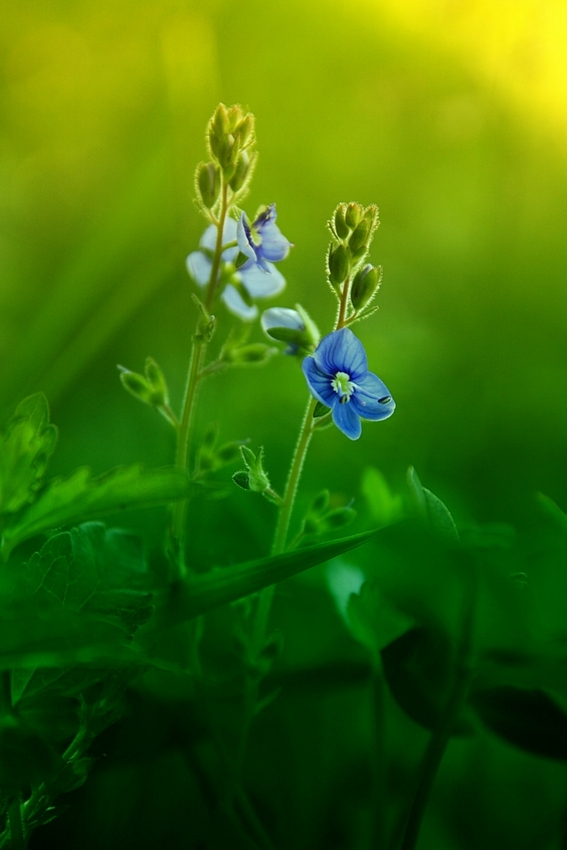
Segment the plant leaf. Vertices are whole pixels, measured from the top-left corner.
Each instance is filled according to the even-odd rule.
[[[526,751],[543,757],[567,761],[567,713],[563,707],[550,692],[543,690],[525,690],[510,686],[503,686],[475,692],[470,698],[470,702],[485,725],[502,738]]]
[[[453,518],[446,506],[438,497],[422,485],[414,468],[410,466],[407,473],[407,481],[416,512],[430,527],[436,533],[448,542],[459,543],[459,535]]]
[[[69,478],[52,480],[33,504],[18,515],[3,531],[2,552],[6,560],[15,546],[27,539],[47,530],[128,508],[152,506],[188,496],[192,487],[185,472],[175,468],[145,470],[139,463],[131,466],[116,468],[101,476],[92,479],[90,470],[85,467],[77,469]]]
[[[57,433],[55,426],[49,424],[49,410],[46,398],[43,394],[39,393],[28,397],[19,404],[9,422],[5,433],[0,440],[0,513],[13,514],[35,499],[36,493],[42,482],[42,478],[56,443]]]
[[[235,601],[317,565],[325,562],[349,550],[364,544],[376,536],[380,530],[373,530],[331,542],[319,544],[279,555],[224,568],[215,568],[206,574],[189,578],[179,582],[171,588],[169,595],[157,616],[159,624],[164,627],[186,621],[217,607]]]

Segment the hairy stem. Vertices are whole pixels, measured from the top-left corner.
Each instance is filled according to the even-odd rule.
[[[193,341],[181,415],[179,423],[176,457],[176,466],[188,471],[191,428],[199,386],[201,381],[203,364],[208,342],[201,336],[196,334]],[[205,293],[204,304],[206,311],[210,313],[214,301],[216,286],[223,252],[223,231],[228,209],[228,185],[223,185],[222,198],[217,230],[217,235],[210,276]],[[188,500],[179,500],[173,510],[173,535],[178,544],[180,577],[186,573],[184,555],[184,533]]]

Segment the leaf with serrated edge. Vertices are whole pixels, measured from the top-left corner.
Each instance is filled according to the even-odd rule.
[[[5,560],[17,544],[49,529],[71,524],[128,508],[152,506],[188,496],[192,485],[184,471],[173,468],[145,470],[140,464],[126,467],[119,467],[97,478],[92,478],[89,468],[79,468],[69,478],[52,480],[35,502],[22,512],[15,520],[4,529],[2,549]]]

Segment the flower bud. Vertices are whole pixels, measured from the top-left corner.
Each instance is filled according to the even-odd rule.
[[[339,285],[345,280],[349,272],[350,259],[348,251],[342,243],[330,246],[328,258],[328,265],[330,281],[334,285]]]
[[[163,406],[168,404],[168,390],[164,375],[156,362],[152,357],[147,357],[145,365],[145,372],[147,381],[153,393],[153,404],[157,406]]]
[[[362,247],[366,248],[371,230],[371,223],[366,219],[362,219],[354,230],[349,239],[349,247],[353,254],[358,252]]]
[[[211,209],[218,197],[220,189],[220,173],[219,168],[212,162],[200,164],[197,170],[197,187],[203,204],[207,209]]]
[[[253,113],[247,113],[236,126],[233,132],[235,137],[238,141],[240,148],[244,149],[250,146],[254,140],[255,121]]]
[[[244,471],[237,471],[232,477],[233,482],[238,486],[245,490],[250,490],[249,477],[248,473]]]
[[[229,121],[227,109],[224,104],[219,103],[209,122],[208,129],[208,141],[211,152],[215,158],[219,158],[225,137],[229,131]]]
[[[264,492],[270,485],[268,477],[263,467],[263,447],[260,447],[257,456],[248,446],[241,446],[240,451],[243,459],[248,471],[248,481],[249,489],[255,492]]]
[[[121,382],[126,390],[141,401],[151,406],[155,406],[160,403],[158,399],[157,402],[152,388],[143,376],[119,366],[118,368],[121,370],[120,377]]]
[[[380,285],[382,271],[381,267],[375,267],[370,264],[366,264],[356,273],[351,290],[351,302],[355,310],[358,311],[367,305],[372,299]]]
[[[250,158],[245,150],[240,153],[240,154],[236,163],[234,174],[230,180],[230,186],[235,192],[242,188],[246,181],[249,175],[250,165]]]
[[[231,349],[225,354],[225,359],[229,362],[234,365],[262,364],[267,362],[277,350],[262,343],[252,343],[247,345]]]
[[[356,228],[363,215],[363,210],[361,205],[355,202],[352,202],[347,205],[345,213],[345,219],[346,223],[350,229]]]
[[[336,234],[339,239],[345,239],[349,234],[349,228],[345,221],[346,205],[343,203],[338,205],[334,213],[333,219],[334,229]]]

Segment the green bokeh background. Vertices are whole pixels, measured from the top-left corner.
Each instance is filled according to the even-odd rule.
[[[174,402],[179,405],[194,318],[184,261],[204,226],[191,202],[193,166],[203,157],[204,126],[217,101],[242,103],[256,113],[260,161],[247,209],[276,200],[282,229],[297,246],[283,268],[289,285],[277,303],[291,305],[300,298],[325,330],[333,319],[334,303],[324,283],[325,223],[338,200],[378,203],[382,221],[371,256],[385,268],[379,315],[359,329],[375,371],[386,381],[399,407],[388,423],[368,425],[356,446],[330,431],[313,448],[308,467],[311,480],[354,492],[364,464],[376,464],[396,483],[409,463],[465,517],[523,520],[536,489],[567,502],[566,483],[565,237],[567,60],[560,54],[566,27],[561,3],[469,1],[456,4],[419,0],[403,4],[365,0],[354,11],[344,2],[245,5],[227,2],[79,2],[4,4],[2,33],[1,252],[0,317],[0,404],[5,413],[24,392],[46,390],[61,430],[57,472],[88,462],[98,471],[125,461],[167,462],[172,452],[166,426],[120,392],[115,363],[139,369],[150,352],[167,372]],[[303,378],[284,358],[264,372],[227,374],[206,388],[199,423],[222,416],[222,435],[264,444],[277,481],[283,477],[304,404]]]
[[[567,299],[565,294],[567,178],[567,14],[555,0],[359,0],[289,0],[285,4],[130,0],[3,3],[1,28],[0,249],[0,410],[5,418],[22,395],[45,390],[61,435],[51,471],[62,475],[85,463],[98,473],[120,463],[167,464],[173,459],[174,443],[166,423],[121,390],[115,364],[141,371],[146,354],[155,357],[168,376],[174,407],[179,408],[195,318],[184,260],[197,243],[204,224],[192,202],[193,169],[204,156],[204,127],[217,102],[240,103],[255,112],[260,158],[247,210],[275,200],[283,233],[296,245],[282,269],[289,285],[277,305],[304,304],[324,332],[332,325],[335,304],[323,278],[327,220],[339,200],[379,204],[381,223],[370,257],[385,268],[378,315],[358,327],[373,369],[385,381],[397,403],[397,413],[385,423],[367,423],[355,445],[333,428],[317,437],[309,454],[300,502],[327,486],[341,499],[359,498],[361,473],[368,464],[379,467],[397,491],[411,462],[424,482],[450,505],[458,520],[529,522],[538,489],[567,506]],[[453,746],[436,794],[438,809],[454,813],[443,843],[434,820],[428,822],[430,847],[448,847],[463,818],[481,842],[482,788],[490,799],[505,843],[506,824],[514,819],[518,835],[529,832],[531,812],[498,791],[514,775],[522,801],[530,798],[543,823],[555,816],[563,798],[563,769],[483,740],[479,749]],[[265,369],[229,372],[205,385],[196,428],[218,420],[222,439],[250,438],[252,446],[264,445],[274,486],[282,487],[307,395],[298,364],[280,356]],[[314,703],[283,702],[275,720],[295,740],[298,775],[317,764],[306,783],[324,782],[346,764],[344,783],[353,783],[367,739],[368,711],[354,694],[312,716]],[[191,523],[198,561],[228,563],[266,552],[274,520],[272,506],[235,491],[226,501],[201,504]],[[321,576],[300,583],[295,609],[284,599],[278,617],[289,629],[288,658],[302,660],[340,657],[346,634],[331,608],[321,607]],[[304,829],[299,847],[334,846],[324,839],[324,787],[314,820],[305,814],[316,798],[299,781],[289,829]],[[138,768],[121,767],[109,778],[97,779],[95,816],[103,820],[118,788],[130,787]],[[129,520],[155,549],[161,538],[165,513],[132,515]],[[391,739],[399,749],[424,746],[425,734],[398,722]],[[153,791],[179,766],[152,762]],[[262,740],[276,762],[278,739],[271,727]],[[397,764],[399,792],[407,765],[402,754]],[[362,832],[365,820],[352,810],[349,822]],[[230,328],[230,317],[220,310],[220,336]],[[457,800],[454,788],[459,781],[472,783]],[[357,732],[343,740],[346,718]],[[304,623],[320,625],[315,640]]]

